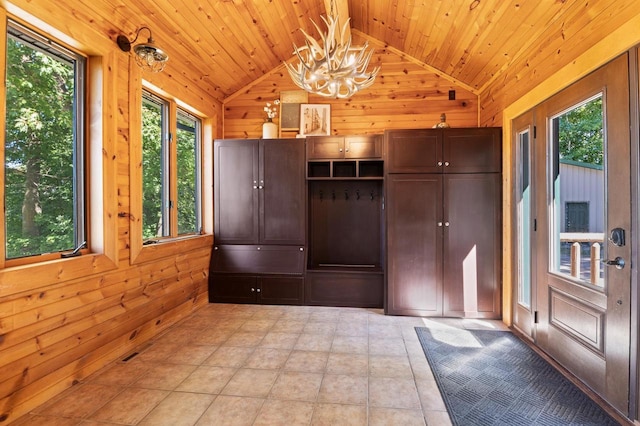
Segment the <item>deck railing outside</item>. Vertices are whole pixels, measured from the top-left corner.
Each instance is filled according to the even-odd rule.
[[[571,243],[571,247],[569,261],[569,265],[570,275],[575,278],[580,279],[581,277],[582,256],[581,251],[581,243],[590,243],[590,263],[590,282],[595,285],[601,285],[601,245],[604,240],[604,233],[560,233],[560,243]]]

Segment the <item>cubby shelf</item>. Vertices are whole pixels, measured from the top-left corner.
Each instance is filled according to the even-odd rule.
[[[324,160],[320,161],[307,161],[307,180],[346,179],[366,179],[379,180],[383,179],[384,173],[383,160]]]

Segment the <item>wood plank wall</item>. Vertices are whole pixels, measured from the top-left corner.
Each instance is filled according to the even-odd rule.
[[[589,2],[576,2],[570,13],[561,20],[549,23],[544,29],[544,37],[540,37],[507,68],[495,76],[491,82],[480,90],[480,112],[479,125],[484,126],[503,126],[503,112],[508,106],[524,97],[537,86],[566,66],[578,62],[585,64],[603,65],[626,50],[634,44],[620,45],[630,38],[628,34],[635,34],[635,40],[640,39],[640,33],[636,26],[628,26],[627,35],[608,41],[609,52],[605,52],[606,48],[599,50],[599,57],[583,57],[585,52],[630,21],[630,17],[637,16],[640,12],[637,0],[622,0],[613,5],[605,2],[591,6]],[[566,86],[584,75],[576,74],[566,81]],[[592,19],[599,14],[608,14],[608,19]],[[588,13],[584,10],[589,6]]]
[[[120,358],[207,302],[207,288],[209,257],[213,239],[211,234],[184,242],[171,243],[171,250],[149,260],[133,264],[130,251],[131,206],[135,201],[136,183],[129,180],[131,144],[140,144],[140,138],[130,132],[129,106],[130,92],[135,89],[140,92],[140,71],[135,79],[131,76],[130,56],[118,50],[114,40],[119,31],[107,21],[94,21],[87,27],[88,18],[76,10],[45,1],[20,0],[13,2],[23,9],[10,8],[26,23],[33,22],[40,28],[48,28],[35,18],[53,26],[64,23],[64,28],[76,30],[66,35],[75,39],[75,46],[92,55],[105,55],[103,62],[106,72],[116,74],[111,78],[104,78],[106,87],[97,89],[104,92],[106,123],[101,123],[104,141],[113,140],[116,165],[101,186],[112,189],[113,201],[105,200],[104,212],[118,212],[113,231],[105,226],[106,239],[114,246],[114,260],[106,273],[94,273],[95,265],[79,259],[88,257],[51,261],[45,264],[0,269],[0,424],[7,424],[111,362]],[[221,118],[221,104],[211,100],[210,94],[196,86],[188,66],[171,61],[165,72],[157,75],[141,75],[166,94],[174,96],[202,113],[203,117],[214,123]],[[0,9],[1,20],[5,20],[5,9]],[[92,187],[102,184],[92,180]],[[110,99],[115,99],[117,105],[112,105]],[[103,156],[98,145],[98,156]]]
[[[381,70],[372,86],[345,100],[335,100],[309,94],[309,103],[331,104],[331,133],[338,135],[381,133],[386,129],[429,128],[440,121],[440,113],[446,113],[448,123],[453,127],[474,127],[478,125],[478,97],[469,88],[402,54],[370,39],[370,46],[376,49],[370,64],[370,69],[377,65],[381,66]],[[265,102],[279,98],[280,91],[298,90],[285,68],[281,66],[263,78],[227,98],[224,103],[224,128],[223,133],[225,138],[261,138],[261,127],[265,117],[263,109]],[[363,34],[352,31],[354,43],[361,45],[365,40]],[[449,100],[449,90],[456,91],[456,100]],[[292,134],[285,137],[296,137]]]

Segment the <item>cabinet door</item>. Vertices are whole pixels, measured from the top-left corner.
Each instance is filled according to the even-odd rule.
[[[445,316],[489,318],[499,318],[501,311],[501,261],[501,241],[500,174],[453,174],[444,176],[444,303],[443,310]]]
[[[344,154],[345,158],[356,158],[360,159],[377,158],[382,158],[382,140],[381,135],[363,135],[361,136],[345,136],[344,141]]]
[[[340,136],[310,136],[306,138],[306,151],[307,159],[337,159],[344,158],[344,137]]]
[[[261,141],[261,165],[259,184],[260,204],[260,244],[285,244],[304,245],[305,239],[305,177],[304,144],[298,139],[276,139]]]
[[[264,276],[260,278],[260,283],[258,297],[258,302],[264,304],[295,305],[301,305],[304,300],[303,292],[304,290],[304,279],[301,277],[276,277]]]
[[[501,128],[466,128],[464,129],[448,129],[444,130],[444,151],[443,156],[445,173],[463,173],[500,172],[501,168]]]
[[[209,281],[209,301],[223,303],[256,303],[258,285],[257,277],[253,276],[219,275],[211,275]]]
[[[419,130],[389,130],[385,131],[385,150],[387,169],[388,173],[442,173],[442,132],[438,129],[421,129]]]
[[[415,175],[389,175],[387,182],[387,294],[388,298],[386,309],[388,313],[395,314],[425,316],[440,316],[442,312],[442,175],[433,174]]]
[[[257,140],[217,140],[214,144],[214,169],[215,173],[214,192],[214,227],[216,243],[252,244],[258,242],[259,233],[258,208],[258,183],[259,145]]]

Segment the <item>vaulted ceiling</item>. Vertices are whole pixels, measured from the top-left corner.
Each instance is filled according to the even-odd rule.
[[[618,25],[630,11],[638,8],[638,0],[335,0],[333,6],[343,19],[347,13],[351,19],[352,33],[360,39],[369,39],[372,46],[393,48],[453,78],[479,93],[513,63],[526,55],[535,54],[538,47],[557,38],[590,37],[596,31],[607,32],[611,25]],[[304,43],[299,27],[313,35],[318,35],[310,20],[321,24],[320,15],[326,15],[332,6],[330,0],[112,0],[79,0],[106,19],[113,19],[127,35],[133,36],[138,27],[145,25],[151,27],[156,42],[168,51],[171,61],[183,62],[205,84],[211,85],[216,98],[223,100],[292,58],[293,46]],[[586,35],[579,31],[587,24],[594,30]],[[593,37],[595,43],[601,36]]]

